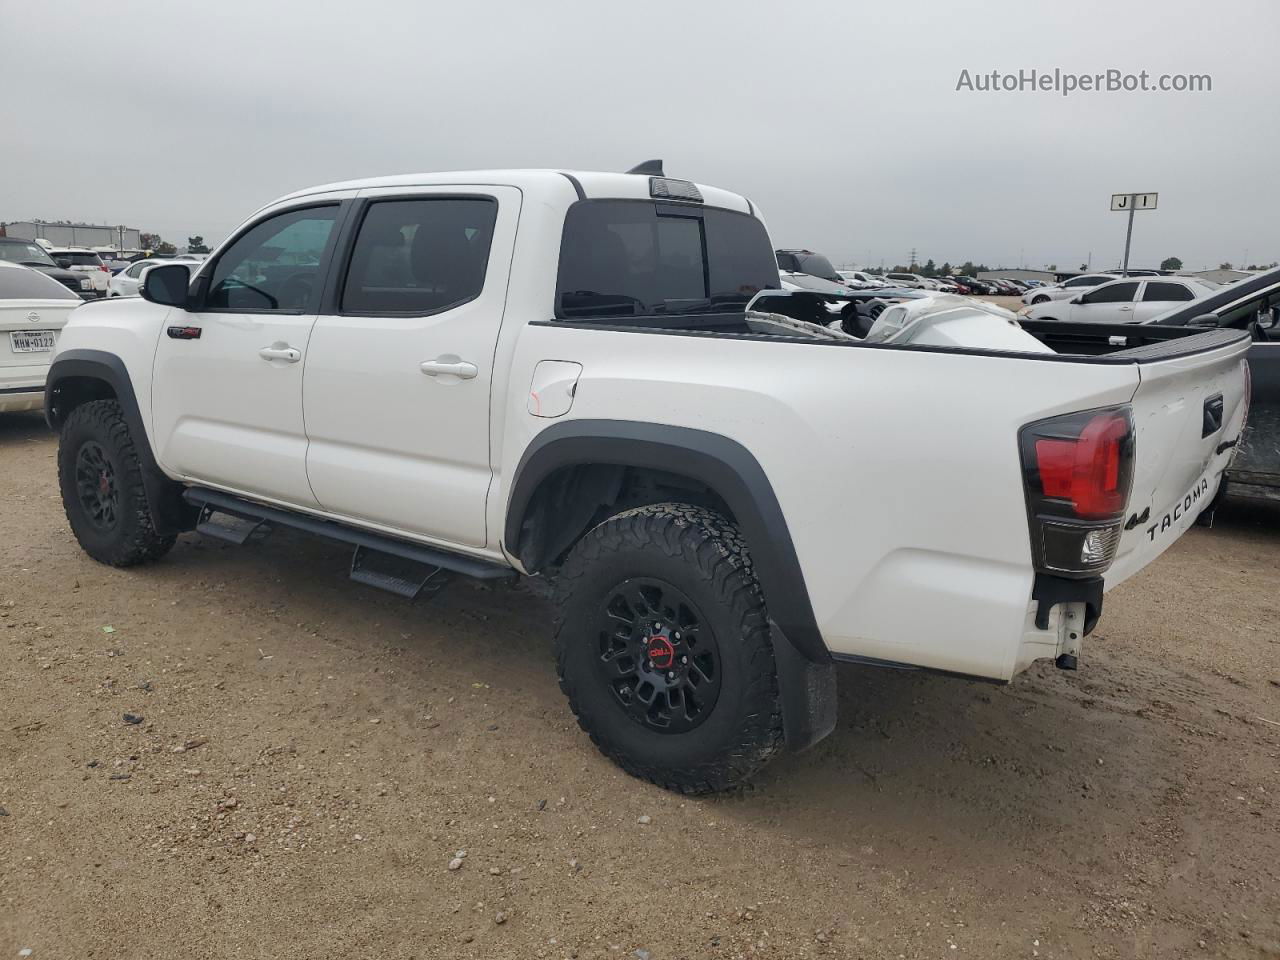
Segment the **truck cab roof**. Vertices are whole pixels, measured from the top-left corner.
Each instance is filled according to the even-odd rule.
[[[719,188],[674,177],[651,177],[645,174],[545,169],[499,169],[495,170],[429,172],[358,179],[319,185],[291,193],[271,204],[323,194],[344,191],[457,184],[462,185],[500,184],[514,186],[530,197],[556,198],[562,201],[576,192],[578,199],[626,199],[655,200],[653,180],[690,184],[698,190],[704,205],[752,214],[756,210],[744,196]]]

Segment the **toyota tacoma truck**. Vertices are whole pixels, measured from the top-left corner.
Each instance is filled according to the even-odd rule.
[[[197,270],[160,265],[148,272],[140,296],[80,306],[62,332],[46,385],[47,420],[60,433],[59,482],[71,531],[91,558],[120,567],[158,560],[186,530],[243,543],[285,526],[350,544],[352,579],[411,597],[434,594],[453,574],[490,579],[536,578],[554,591],[556,670],[572,711],[599,748],[631,773],[676,790],[705,793],[738,785],[782,751],[814,744],[835,726],[835,662],[881,663],[1006,682],[1041,657],[1072,669],[1103,608],[1103,593],[1168,549],[1213,498],[1245,419],[1247,332],[1226,329],[1093,327],[1061,343],[1056,324],[1017,323],[1009,313],[946,295],[892,305],[866,330],[846,331],[781,287],[773,246],[757,208],[744,196],[668,176],[652,161],[625,174],[537,170],[404,175],[322,186],[288,195],[253,214]]]

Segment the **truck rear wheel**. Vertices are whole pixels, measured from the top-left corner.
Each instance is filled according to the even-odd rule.
[[[121,568],[157,559],[174,545],[176,538],[157,534],[143,485],[141,468],[134,443],[119,403],[114,400],[97,400],[78,406],[67,418],[62,428],[58,454],[59,484],[65,511],[76,539],[89,556],[100,562]]]
[[[783,737],[777,679],[764,600],[738,529],[724,517],[698,506],[667,503],[640,507],[614,516],[588,532],[569,553],[557,581],[556,657],[560,683],[579,722],[601,751],[630,773],[666,788],[690,794],[725,790],[742,783],[782,749]]]

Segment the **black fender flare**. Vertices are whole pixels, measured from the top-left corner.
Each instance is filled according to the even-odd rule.
[[[746,447],[723,435],[691,428],[632,421],[589,419],[555,423],[535,436],[523,454],[513,476],[504,527],[504,545],[514,553],[525,514],[540,483],[558,469],[568,466],[594,464],[659,468],[697,480],[716,492],[731,510],[745,538],[769,610],[788,746],[799,750],[828,734],[835,725],[835,679],[833,661],[818,628],[801,568],[782,510],[764,469]]]
[[[68,412],[62,388],[69,379],[83,379],[100,381],[108,386],[120,405],[134,443],[142,470],[143,484],[157,532],[163,535],[178,533],[192,529],[195,523],[195,512],[181,497],[182,485],[166,476],[156,461],[126,366],[120,356],[104,351],[85,349],[73,349],[57,354],[50,366],[45,387],[45,419],[50,428],[56,432],[60,430]]]

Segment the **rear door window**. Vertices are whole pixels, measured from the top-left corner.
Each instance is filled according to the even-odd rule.
[[[555,315],[564,319],[595,317],[644,316],[739,310],[760,290],[779,288],[778,261],[761,222],[752,216],[721,209],[623,200],[589,200],[576,203],[567,213],[562,240]]]
[[[1192,292],[1182,284],[1166,282],[1147,282],[1142,298],[1144,302],[1188,301],[1194,299]]]
[[[423,315],[455,307],[479,296],[483,287],[497,212],[497,201],[489,197],[437,197],[416,199],[371,202],[361,224],[349,264],[341,298],[341,313],[350,315],[391,314]]]

